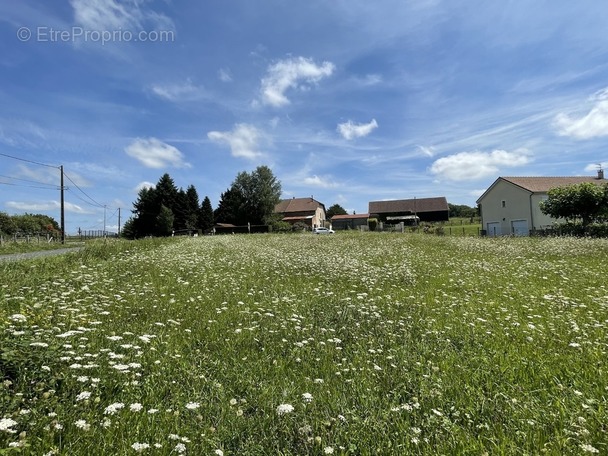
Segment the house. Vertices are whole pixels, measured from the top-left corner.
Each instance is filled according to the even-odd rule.
[[[419,221],[424,222],[445,221],[449,221],[449,210],[447,201],[445,197],[433,197],[429,198],[420,198],[397,200],[379,201],[369,202],[369,212],[371,217],[375,217],[382,222],[396,224],[402,222],[406,224],[415,224]]]
[[[540,209],[540,202],[548,199],[548,191],[553,188],[589,182],[596,183],[600,185],[608,182],[605,178],[601,169],[597,177],[591,176],[547,177],[500,177],[476,200],[480,208],[482,220],[482,228],[488,236],[513,235],[526,236],[534,231],[549,228],[556,220],[542,213]]]
[[[311,197],[305,198],[294,198],[281,200],[275,207],[274,213],[282,215],[282,220],[291,224],[298,222],[302,222],[312,228],[324,226],[326,215],[325,206]]]
[[[332,228],[336,230],[359,229],[360,226],[364,226],[367,227],[368,223],[369,214],[368,213],[364,214],[340,215],[335,215],[331,218]]]

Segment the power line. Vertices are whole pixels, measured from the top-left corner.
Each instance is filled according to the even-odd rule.
[[[95,200],[80,188],[64,171],[64,176],[84,195],[98,207],[102,207],[101,208],[105,207],[104,205],[100,203]],[[90,204],[92,203],[88,203],[86,204]]]
[[[31,180],[20,178],[12,177],[10,176],[0,175],[0,178],[3,178],[16,180],[25,182],[38,184],[50,186],[48,187],[53,188],[57,188],[57,186],[55,185],[46,183],[46,182]],[[16,185],[18,184],[14,184],[12,185]]]
[[[25,185],[13,183],[4,182],[0,182],[0,184],[5,185],[23,187],[33,188],[49,190],[52,189],[58,189],[58,187],[46,187],[29,185]]]
[[[47,164],[30,160],[18,157],[3,153],[0,153],[0,156],[4,156],[13,159],[21,161],[38,165],[57,169],[60,168],[59,166]]]

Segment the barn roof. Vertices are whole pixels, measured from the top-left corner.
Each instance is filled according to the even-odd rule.
[[[325,211],[324,205],[318,201],[314,200],[311,196],[307,198],[294,198],[281,200],[275,207],[275,213],[280,213],[285,214],[290,213],[311,212],[315,212],[318,207],[322,207]]]
[[[364,214],[352,214],[338,215],[334,215],[331,219],[332,221],[343,220],[352,220],[365,218],[365,219],[369,218],[370,214],[366,213]]]
[[[375,214],[409,212],[413,213],[424,212],[448,211],[449,210],[447,201],[445,197],[434,197],[430,198],[420,198],[399,200],[377,201],[369,202],[369,213]]]

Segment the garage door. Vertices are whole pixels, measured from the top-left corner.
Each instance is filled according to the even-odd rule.
[[[491,237],[496,236],[500,236],[501,234],[501,229],[500,222],[488,222],[487,225],[487,235]]]
[[[527,220],[514,220],[512,221],[511,222],[512,234],[516,236],[528,236],[529,232]]]

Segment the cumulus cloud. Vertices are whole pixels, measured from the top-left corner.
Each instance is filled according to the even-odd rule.
[[[192,166],[184,160],[184,155],[175,147],[165,143],[156,138],[152,137],[147,139],[142,138],[138,138],[125,148],[125,152],[130,156],[136,159],[148,168],[153,168],[157,169],[172,166],[178,168],[187,168]]]
[[[262,155],[258,148],[259,141],[263,138],[263,134],[259,130],[253,126],[248,124],[236,124],[232,131],[223,132],[217,131],[210,131],[207,135],[209,139],[217,143],[226,144],[230,147],[231,153],[234,157],[238,157],[250,159],[254,159]]]
[[[302,57],[297,57],[279,61],[268,68],[266,76],[261,80],[261,94],[263,103],[276,107],[280,107],[291,103],[284,93],[289,89],[293,89],[306,90],[312,84],[319,82],[320,80],[333,74],[335,67],[333,63],[329,62],[323,62],[317,65],[313,60]]]
[[[34,202],[27,202],[9,201],[4,204],[8,207],[21,211],[38,212],[57,210],[59,210],[61,206],[60,201]],[[81,214],[92,214],[93,212],[88,211],[81,207],[75,204],[67,202],[64,202],[64,211]]]
[[[559,135],[573,137],[577,139],[589,139],[608,135],[608,88],[596,93],[591,99],[593,103],[591,110],[585,115],[581,117],[574,117],[564,113],[558,114],[555,119],[555,125]]]
[[[440,158],[433,163],[430,168],[430,172],[435,175],[450,180],[456,181],[475,180],[499,174],[501,168],[522,166],[530,162],[530,154],[525,150],[518,150],[511,152],[503,150],[495,150],[491,152],[483,152],[479,151],[469,152],[463,152]]]
[[[372,131],[378,127],[378,122],[373,118],[369,123],[365,124],[355,124],[350,120],[344,123],[338,124],[337,131],[341,134],[344,139],[349,140],[362,137],[369,135]]]

